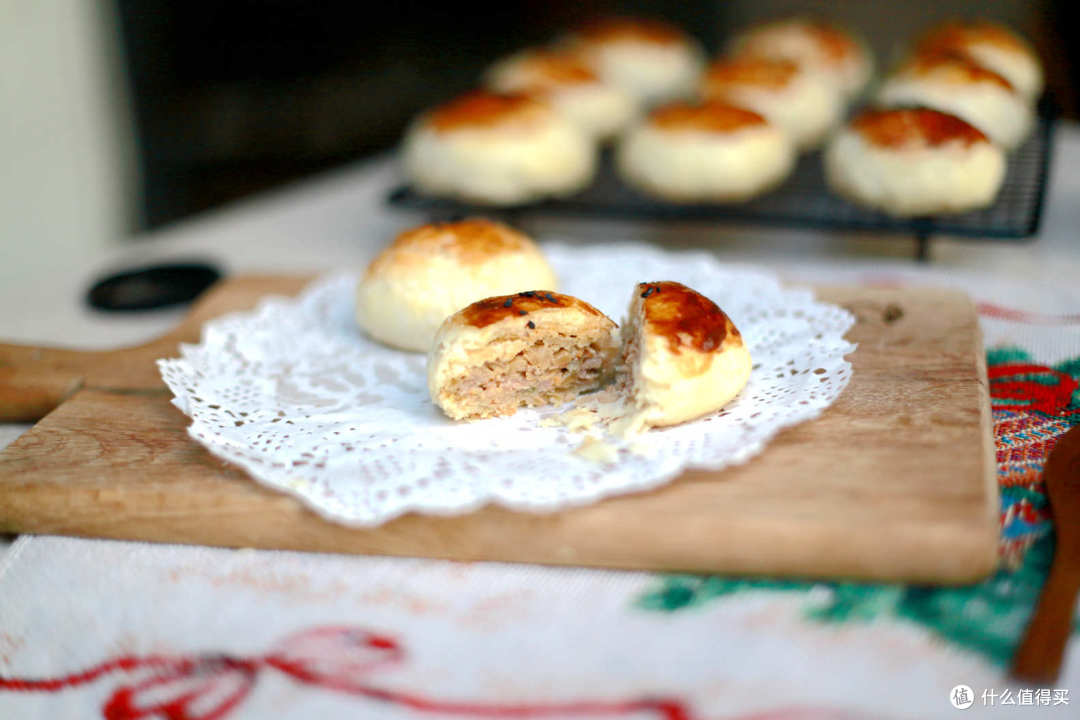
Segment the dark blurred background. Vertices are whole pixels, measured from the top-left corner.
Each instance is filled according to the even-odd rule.
[[[115,0],[122,62],[131,99],[140,202],[134,213],[138,229],[152,228],[234,199],[391,148],[414,113],[467,89],[490,61],[519,47],[545,41],[583,19],[609,12],[663,16],[694,33],[713,51],[737,27],[770,17],[803,11],[836,18],[865,34],[883,64],[896,54],[899,45],[929,23],[952,16],[985,16],[1008,22],[1034,41],[1046,63],[1049,87],[1067,116],[1076,116],[1077,49],[1073,39],[1078,14],[1073,4],[1057,0],[1009,0],[909,2],[741,0],[626,2],[532,0],[516,3],[488,0],[435,3],[397,0],[383,3],[295,0]]]

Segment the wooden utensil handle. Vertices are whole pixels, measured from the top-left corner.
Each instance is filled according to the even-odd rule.
[[[26,346],[0,344],[0,422],[33,422],[48,414],[80,387],[85,376],[84,369],[93,354],[67,350]]]
[[[1080,583],[1076,567],[1063,562],[1054,562],[1041,593],[1039,601],[1018,651],[1014,657],[1012,674],[1019,679],[1041,685],[1053,683],[1058,677],[1066,644],[1070,634]]]

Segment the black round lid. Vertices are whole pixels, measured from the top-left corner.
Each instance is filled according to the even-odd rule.
[[[141,267],[110,275],[96,282],[87,293],[87,301],[90,306],[103,311],[135,311],[155,309],[189,303],[222,277],[222,273],[214,266],[201,262],[178,262]]]

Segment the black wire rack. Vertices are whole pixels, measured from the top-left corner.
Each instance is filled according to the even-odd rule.
[[[621,182],[615,172],[610,152],[605,152],[593,184],[573,196],[523,205],[498,207],[470,204],[453,199],[420,194],[407,184],[391,191],[386,200],[390,205],[406,209],[425,211],[436,217],[449,217],[473,214],[492,214],[515,218],[525,214],[573,216],[583,218],[677,222],[697,221],[795,228],[888,233],[915,239],[917,259],[927,260],[931,237],[942,235],[983,240],[1020,241],[1038,233],[1045,198],[1056,115],[1050,102],[1041,104],[1036,127],[1024,143],[1009,154],[1005,181],[994,203],[986,208],[961,214],[908,218],[899,218],[852,204],[829,189],[825,182],[820,151],[803,155],[788,180],[771,192],[743,204],[676,204],[645,196]]]

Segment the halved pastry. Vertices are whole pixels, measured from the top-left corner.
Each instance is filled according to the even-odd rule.
[[[483,299],[449,316],[440,327],[428,360],[428,381],[431,400],[453,419],[475,419],[512,414],[519,408],[564,403],[584,392],[596,389],[613,373],[619,350],[617,325],[596,308],[574,297],[540,290]]]
[[[680,283],[666,281],[637,284],[632,297],[628,321],[623,328],[623,354],[621,364],[623,390],[630,411],[624,433],[652,427],[675,425],[718,410],[735,397],[748,382],[751,370],[751,357],[740,333],[730,319],[713,301]]]

